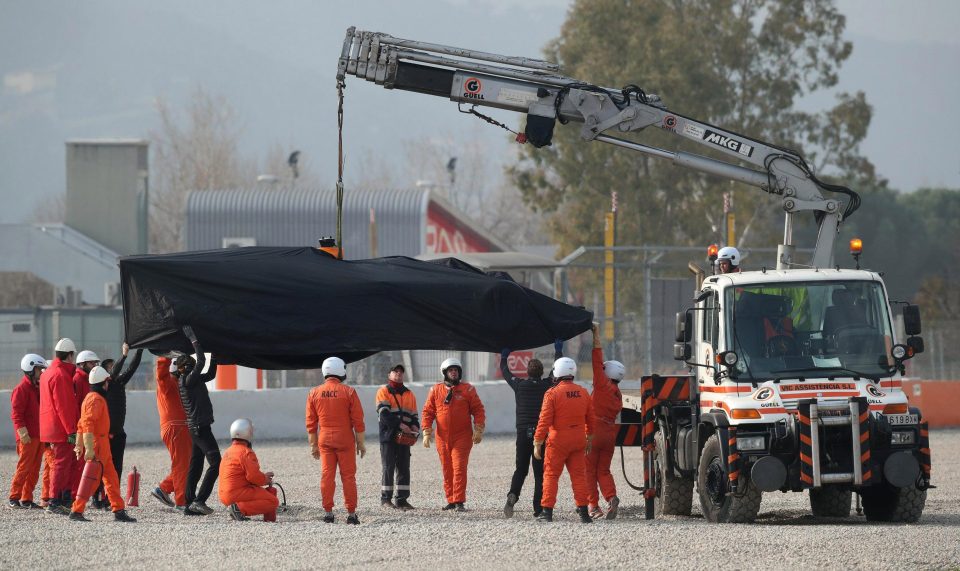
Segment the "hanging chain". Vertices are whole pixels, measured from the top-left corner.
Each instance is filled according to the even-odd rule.
[[[343,177],[344,158],[343,157],[343,111],[345,83],[342,79],[337,81],[338,103],[337,119],[338,121],[338,178],[336,186],[337,215],[336,224],[336,231],[337,255],[338,259],[343,259],[342,226],[344,188]]]
[[[462,113],[475,115],[489,124],[502,128],[516,135],[516,141],[521,144],[526,143],[526,135],[523,133],[519,133],[511,129],[503,123],[497,121],[491,117],[483,114],[476,110],[476,105],[471,106],[471,108],[467,110],[462,109],[462,104],[458,103],[458,110]]]

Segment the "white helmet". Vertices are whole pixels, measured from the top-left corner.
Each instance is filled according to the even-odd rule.
[[[321,368],[324,377],[331,376],[342,377],[346,377],[346,372],[345,363],[341,358],[335,357],[329,357],[323,361]]]
[[[110,374],[103,367],[97,366],[91,370],[89,374],[88,379],[89,384],[93,385],[100,384],[110,378]]]
[[[21,370],[26,373],[31,373],[37,367],[47,368],[48,365],[46,360],[42,356],[35,354],[25,354],[21,361]]]
[[[463,368],[460,360],[455,358],[448,358],[441,363],[440,368],[441,374],[445,373],[448,368],[453,367],[457,367],[461,369],[461,373]]]
[[[603,362],[604,372],[609,379],[613,381],[621,381],[625,374],[625,367],[621,362],[614,360]]]
[[[71,339],[67,338],[61,338],[57,343],[55,347],[55,352],[60,352],[71,353],[76,352],[76,348],[74,343]]]
[[[717,260],[719,262],[725,260],[729,261],[732,267],[736,267],[740,266],[741,256],[737,248],[730,246],[719,249]]]
[[[554,379],[560,379],[565,377],[569,377],[571,378],[575,376],[577,371],[577,364],[573,359],[566,357],[561,357],[554,362],[552,372]]]
[[[230,427],[230,437],[234,439],[240,439],[248,441],[252,441],[254,433],[254,425],[250,419],[242,418],[234,421]]]
[[[77,364],[88,362],[99,362],[100,360],[98,356],[92,351],[88,350],[85,350],[80,352],[77,356],[76,361]]]

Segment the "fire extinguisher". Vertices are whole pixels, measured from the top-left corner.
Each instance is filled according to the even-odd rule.
[[[285,491],[279,483],[274,482],[266,487],[266,491],[275,496],[278,494],[277,489],[279,488],[282,498],[280,505],[275,512],[264,514],[264,522],[275,522],[278,514],[276,513],[286,511],[286,504]]]
[[[85,463],[77,493],[77,498],[87,501],[92,496],[99,486],[102,479],[103,467],[102,463],[97,460],[90,460]]]
[[[135,464],[132,469],[128,474],[127,483],[127,493],[125,501],[128,506],[137,507],[139,506],[139,497],[140,475]]]

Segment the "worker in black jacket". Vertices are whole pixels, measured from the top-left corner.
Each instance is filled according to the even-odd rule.
[[[216,358],[212,356],[209,370],[206,374],[202,372],[206,361],[204,353],[195,334],[190,326],[184,326],[183,331],[192,344],[197,358],[181,354],[175,361],[180,396],[187,418],[187,423],[193,445],[186,483],[186,504],[184,515],[210,515],[214,510],[205,504],[212,492],[213,486],[218,476],[221,457],[219,447],[211,429],[214,419],[212,407],[206,383],[215,378],[217,366]],[[204,459],[208,462],[209,466],[201,481]]]
[[[533,457],[533,441],[545,393],[554,386],[552,376],[543,379],[544,367],[539,359],[530,359],[527,366],[527,378],[513,377],[508,362],[511,351],[505,348],[501,353],[500,367],[503,377],[515,393],[517,438],[516,439],[516,465],[503,514],[508,518],[513,517],[514,507],[518,499],[532,461],[535,484],[533,499],[534,517],[539,516],[542,510],[541,503],[543,476],[543,461]],[[555,358],[562,358],[562,341],[558,340],[555,344]]]

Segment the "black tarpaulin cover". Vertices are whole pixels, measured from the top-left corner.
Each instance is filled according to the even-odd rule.
[[[173,350],[193,352],[180,328],[191,324],[204,350],[216,354],[221,362],[268,369],[316,368],[330,354],[352,361],[383,350],[442,349],[497,352],[504,348],[527,349],[547,345],[558,339],[568,339],[591,328],[592,314],[581,308],[570,306],[505,279],[490,276],[458,260],[433,263],[398,257],[351,261],[338,260],[312,247],[251,247],[161,255],[129,256],[120,259],[126,341],[134,348],[145,348],[160,353]]]

